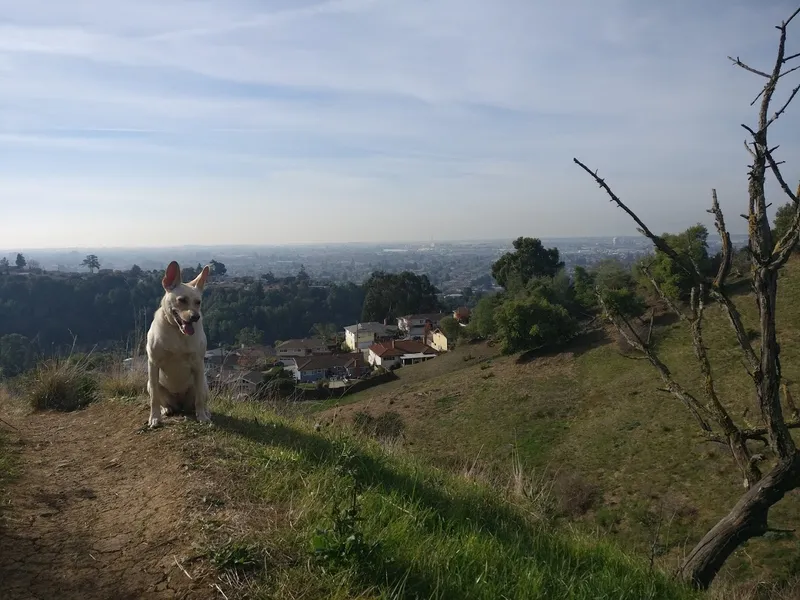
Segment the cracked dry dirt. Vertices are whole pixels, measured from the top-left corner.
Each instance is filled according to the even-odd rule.
[[[42,413],[14,419],[16,443],[22,474],[9,488],[10,505],[4,509],[0,526],[0,600],[132,599],[200,599],[221,597],[211,589],[210,576],[202,561],[192,560],[193,519],[192,501],[199,477],[185,466],[179,448],[180,432],[169,426],[154,432],[138,433],[147,416],[140,407],[114,403],[101,403],[73,413]]]

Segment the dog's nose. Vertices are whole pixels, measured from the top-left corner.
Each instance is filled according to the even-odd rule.
[[[191,317],[190,321],[194,323],[200,320],[200,314],[198,313],[193,313]]]

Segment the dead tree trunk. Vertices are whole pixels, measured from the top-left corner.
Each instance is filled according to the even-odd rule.
[[[800,486],[800,461],[796,459],[780,462],[740,499],[730,512],[711,529],[692,550],[684,560],[678,572],[680,578],[701,589],[707,589],[725,562],[739,546],[750,539],[762,536],[769,531],[768,516],[770,508],[782,499],[786,493]]]
[[[800,53],[786,56],[785,45],[788,25],[800,12],[800,7],[778,28],[780,35],[776,60],[771,72],[754,69],[737,59],[730,59],[738,66],[768,80],[753,104],[760,100],[757,128],[742,126],[751,134],[751,141],[745,145],[753,160],[748,173],[749,210],[747,215],[753,292],[759,311],[760,347],[757,353],[752,346],[736,306],[726,293],[725,285],[734,252],[716,196],[712,190],[712,212],[722,243],[722,262],[715,277],[701,271],[691,259],[678,253],[660,237],[654,234],[615,194],[603,179],[576,158],[574,162],[593,177],[615,203],[637,223],[640,232],[651,240],[657,250],[665,254],[692,279],[693,289],[688,313],[665,295],[655,279],[649,277],[656,290],[679,317],[690,325],[694,349],[703,381],[703,402],[675,381],[668,367],[658,358],[649,340],[643,340],[626,319],[609,308],[598,293],[603,312],[632,346],[642,352],[659,373],[669,392],[686,405],[708,439],[727,445],[734,461],[742,474],[746,491],[733,508],[703,537],[686,558],[677,573],[680,578],[698,588],[707,588],[731,554],[746,541],[769,532],[769,510],[790,491],[800,487],[800,455],[789,430],[800,427],[800,417],[788,391],[785,402],[793,420],[786,420],[780,400],[781,372],[776,327],[776,303],[779,271],[789,258],[800,237],[800,185],[794,194],[786,183],[768,142],[768,129],[783,114],[800,90],[800,84],[793,88],[785,102],[770,117],[771,103],[780,80],[800,67],[787,68],[787,63],[800,57]],[[745,368],[753,383],[761,423],[759,427],[748,429],[737,425],[718,394],[703,337],[702,325],[706,296],[718,303],[726,313],[744,357]],[[770,171],[794,206],[794,218],[789,230],[778,240],[774,240],[767,214],[765,179]],[[768,443],[772,458],[768,462],[763,455],[753,454],[748,444],[752,439]],[[769,468],[764,476],[758,463],[765,463]]]

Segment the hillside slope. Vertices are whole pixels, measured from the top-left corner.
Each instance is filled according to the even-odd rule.
[[[526,467],[556,473],[556,491],[563,495],[563,514],[616,536],[624,546],[648,554],[655,549],[665,566],[675,565],[686,545],[690,545],[731,506],[741,489],[741,479],[724,448],[703,441],[687,410],[671,395],[658,391],[661,382],[649,363],[622,355],[612,331],[597,339],[581,340],[557,354],[526,360],[520,356],[500,357],[490,347],[466,345],[429,363],[401,369],[401,380],[357,394],[339,405],[321,405],[315,419],[349,421],[362,411],[376,417],[389,411],[400,414],[408,446],[433,463],[459,469],[480,469],[490,478],[509,477],[515,450]],[[749,405],[749,419],[755,424],[752,385],[741,366],[741,352],[724,316],[715,306],[707,311],[706,340],[721,395],[738,419]],[[737,580],[767,578],[779,580],[795,576],[800,565],[800,547],[793,539],[752,541],[731,560],[723,577]],[[792,260],[781,279],[778,318],[784,376],[790,381],[800,381],[800,261]],[[656,330],[661,357],[678,378],[699,395],[700,379],[688,333],[681,324],[666,324]],[[791,529],[800,526],[800,494],[793,492],[772,513],[774,527]],[[756,327],[756,306],[747,294],[735,298],[748,328]],[[570,502],[570,496],[583,498],[585,502]]]
[[[147,414],[142,403],[104,401],[69,414],[45,413],[12,417],[18,443],[12,447],[21,475],[10,484],[0,539],[0,578],[3,598],[112,598],[438,599],[450,598],[493,599],[686,599],[698,597],[611,546],[589,537],[554,530],[539,516],[539,491],[521,480],[515,495],[504,495],[467,479],[447,475],[361,437],[335,428],[317,430],[304,421],[284,419],[255,403],[213,401],[214,428],[172,417],[158,431],[139,430]]]

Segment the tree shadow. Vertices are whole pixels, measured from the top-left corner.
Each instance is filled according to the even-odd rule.
[[[516,360],[516,364],[526,364],[537,359],[554,357],[561,354],[570,353],[577,357],[586,353],[611,341],[605,328],[597,327],[589,331],[580,334],[569,341],[562,345],[542,348],[526,351],[519,355]]]

